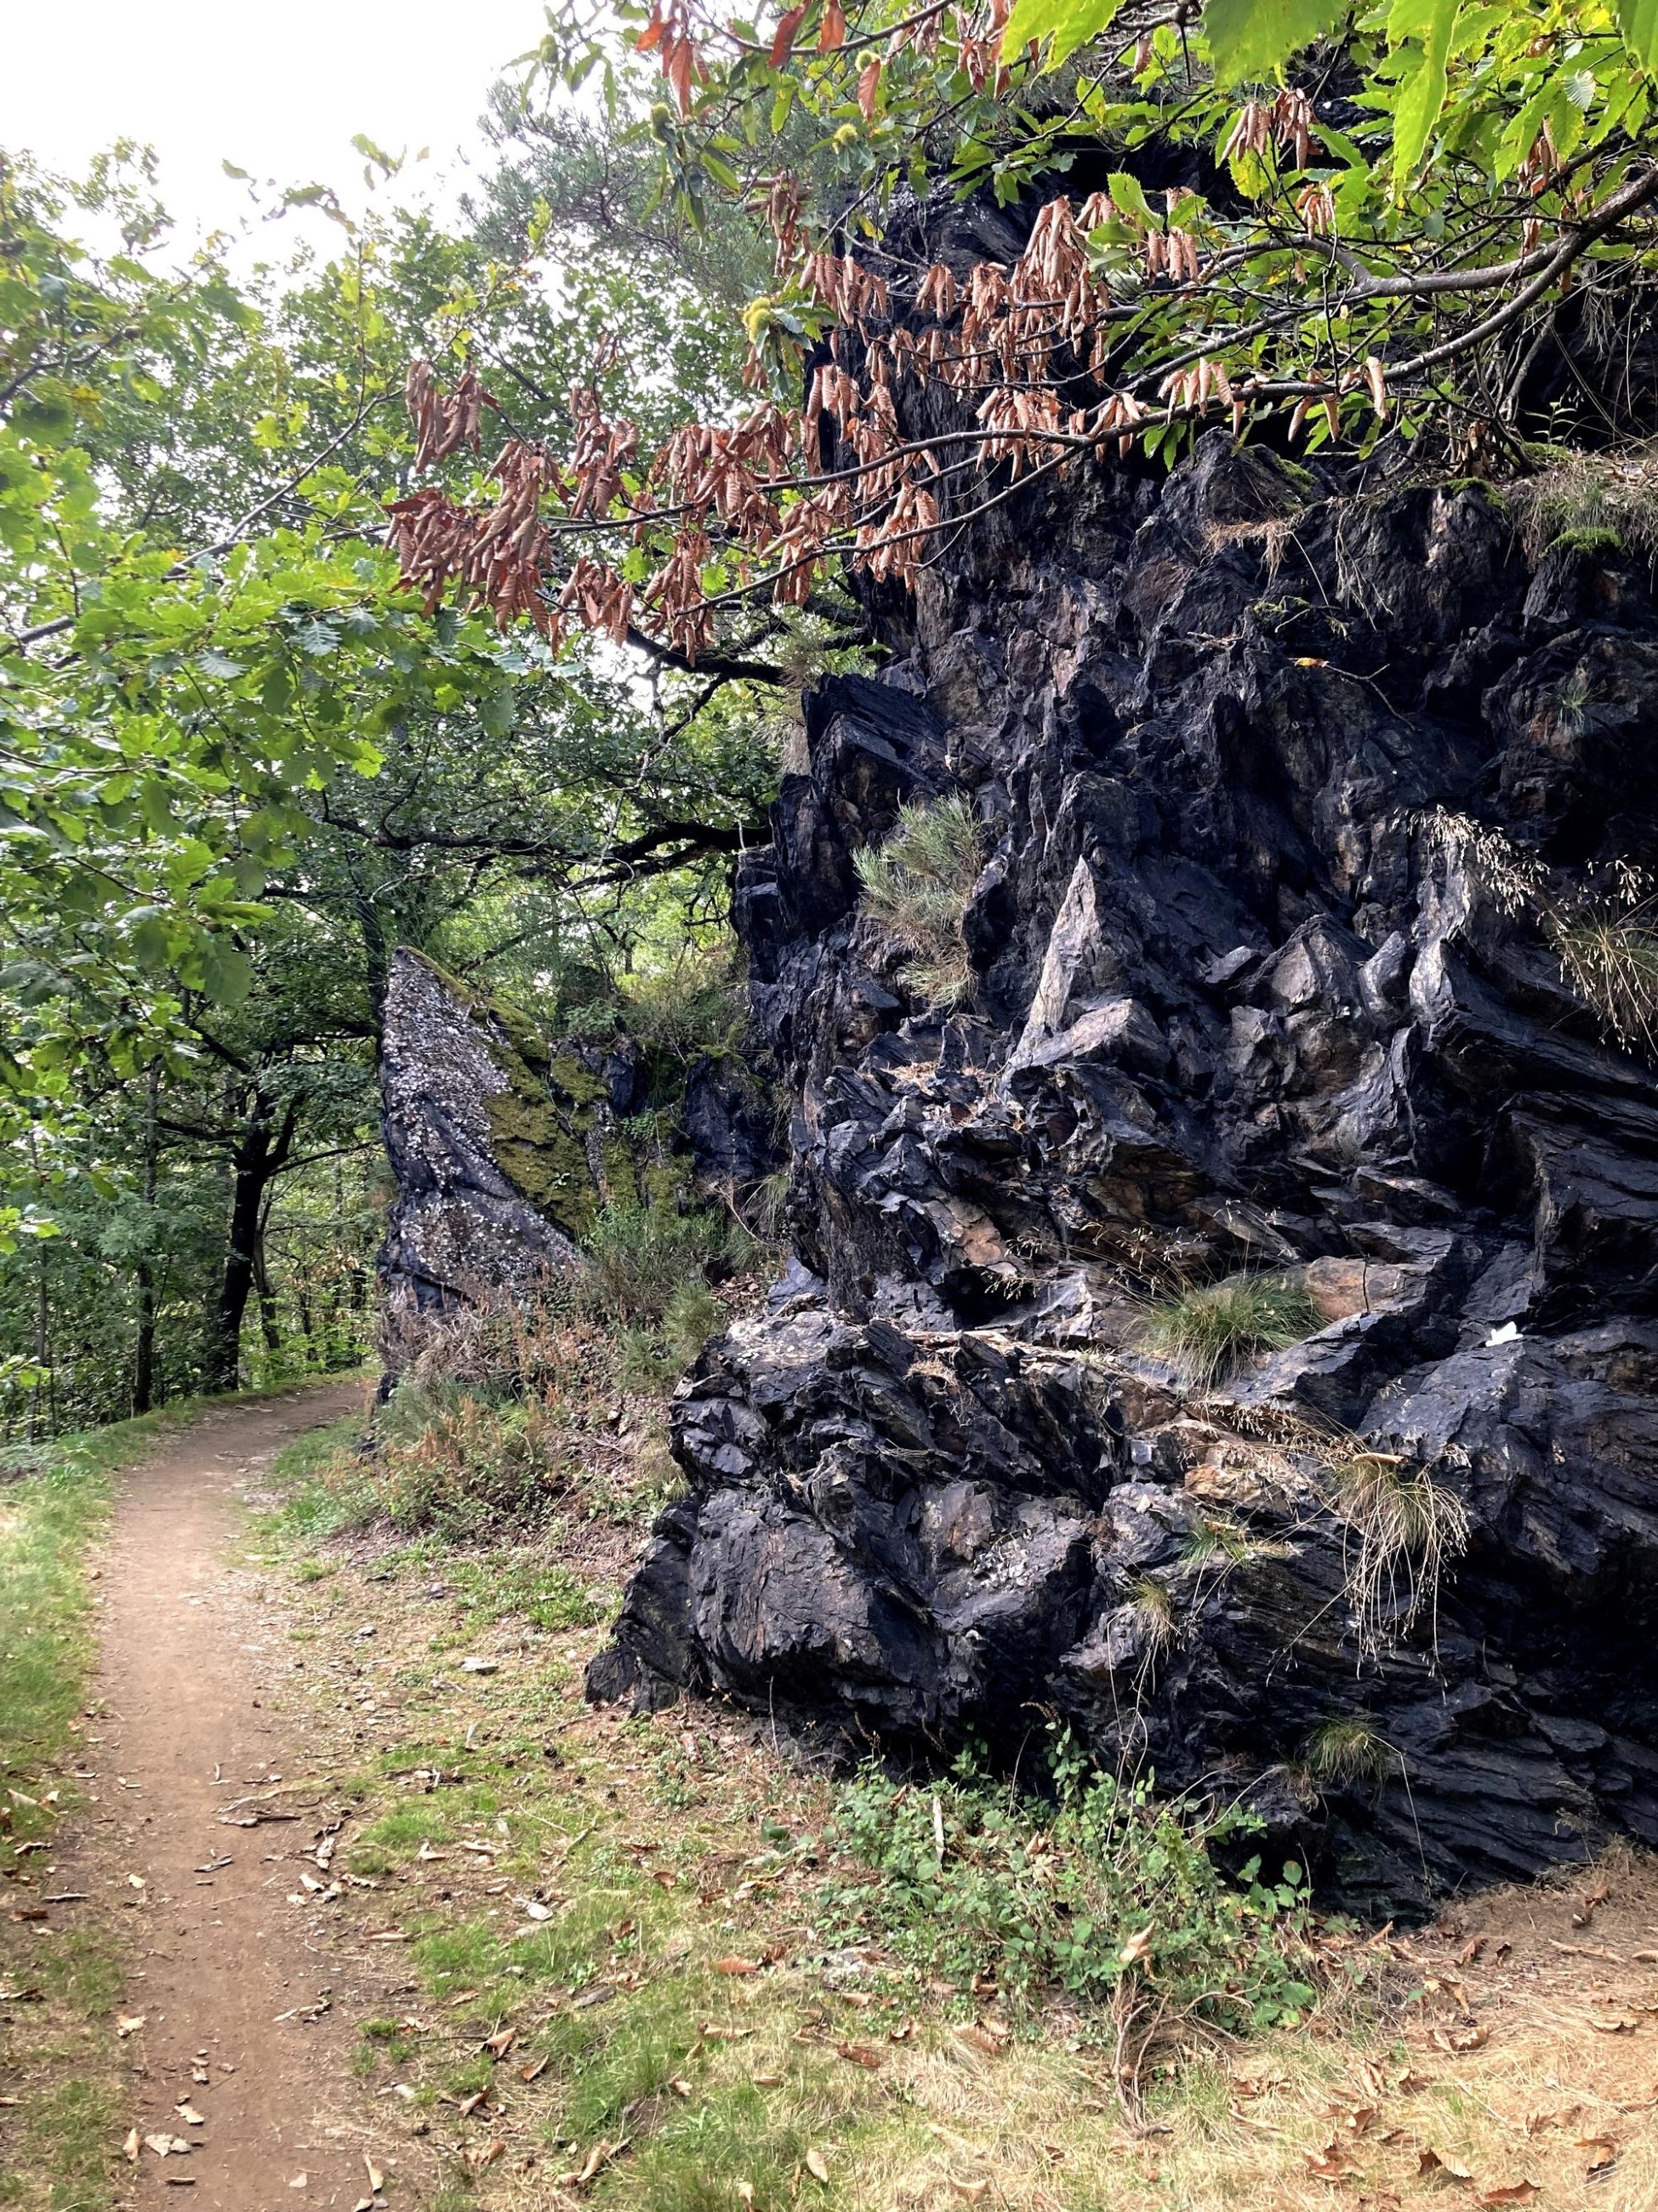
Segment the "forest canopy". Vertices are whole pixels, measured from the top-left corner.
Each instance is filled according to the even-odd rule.
[[[760,841],[804,688],[823,670],[869,665],[868,595],[908,589],[989,508],[1092,469],[1166,470],[1213,425],[1290,450],[1486,476],[1535,472],[1564,450],[1628,456],[1649,431],[1658,374],[1650,313],[1658,5],[1554,0],[1526,9],[1425,0],[1339,8],[1321,1],[821,1],[735,18],[685,0],[553,9],[532,62],[493,95],[494,167],[452,225],[395,209],[340,232],[338,252],[237,275],[218,251],[177,248],[146,156],[120,149],[74,182],[0,155],[0,1084],[8,1185],[0,1196],[0,1412],[15,1433],[106,1418],[185,1390],[357,1360],[369,1346],[382,1186],[374,1059],[391,957],[409,945],[557,1027],[601,1033],[631,1001],[727,977],[732,859]],[[935,258],[930,210],[977,210],[980,258]]]

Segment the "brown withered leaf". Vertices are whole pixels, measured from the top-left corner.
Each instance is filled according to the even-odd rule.
[[[1307,2151],[1303,2154],[1309,2171],[1315,2179],[1336,2184],[1348,2179],[1353,2172],[1344,2148],[1336,2139],[1333,2138],[1321,2149]]]
[[[1542,2193],[1536,2184],[1524,2179],[1512,2184],[1500,2185],[1482,2191],[1476,2201],[1483,2207],[1495,2207],[1530,2204]]]
[[[1418,2150],[1418,2179],[1442,2177],[1458,2183],[1467,2183],[1472,2178],[1470,2171],[1448,2160],[1431,2147],[1421,2147]]]
[[[1589,2152],[1591,2155],[1587,2163],[1586,2172],[1589,2175],[1609,2169],[1616,2161],[1619,2154],[1618,2144],[1609,2136],[1601,2135],[1576,2139],[1575,2148]]]
[[[503,2140],[498,2137],[480,2147],[463,2153],[463,2161],[470,2173],[476,2175],[482,2172],[504,2155],[507,2147]]]
[[[864,2043],[842,2040],[836,2044],[836,2051],[842,2058],[872,2071],[879,2070],[884,2062],[884,2053],[875,2046]]]
[[[135,2126],[129,2132],[122,2145],[123,2154],[130,2163],[136,2165],[139,2159],[141,2142],[139,2130]]]
[[[1456,2029],[1433,2028],[1430,2039],[1439,2048],[1451,2053],[1465,2053],[1484,2046],[1489,2039],[1489,2030],[1481,2025]]]
[[[823,2185],[828,2185],[830,2177],[829,2166],[822,2152],[812,2147],[806,2151],[804,2161],[806,2172],[815,2179]]]
[[[747,1976],[760,1972],[758,1962],[734,1955],[717,1960],[713,1962],[713,1970],[720,1974],[732,1977]]]
[[[490,2053],[497,2059],[504,2057],[518,2038],[519,2030],[514,2027],[502,2030],[483,2040],[481,2048]]]

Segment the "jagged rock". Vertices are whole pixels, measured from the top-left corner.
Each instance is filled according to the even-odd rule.
[[[638,1110],[642,1084],[637,1052],[623,1032],[603,1042],[549,1042],[525,1017],[500,1000],[475,992],[407,948],[396,954],[386,995],[380,1060],[384,1137],[398,1188],[378,1266],[391,1303],[426,1311],[494,1295],[524,1296],[543,1279],[568,1271],[601,1206],[641,1204],[641,1165],[616,1123]]]
[[[758,1030],[793,1091],[793,1276],[768,1312],[709,1348],[675,1401],[674,1447],[689,1486],[662,1519],[590,1687],[652,1701],[690,1681],[859,1742],[929,1756],[973,1730],[1017,1750],[1038,1708],[1066,1714],[1104,1758],[1148,1762],[1167,1784],[1254,1796],[1347,1895],[1406,1908],[1448,1882],[1531,1872],[1622,1831],[1658,1844],[1658,1079],[1566,986],[1536,906],[1494,879],[1521,863],[1556,894],[1619,862],[1658,866],[1658,617],[1626,560],[1578,547],[1529,567],[1497,496],[1291,463],[1211,432],[1171,477],[1100,471],[1011,501],[921,577],[913,605],[872,596],[890,660],[881,680],[829,679],[807,698],[808,771],[786,778],[770,848],[744,861],[736,902]],[[986,829],[987,865],[963,919],[975,993],[947,1018],[916,1002],[856,907],[855,850],[888,833],[904,799],[966,793]],[[1323,1325],[1204,1396],[1136,1351],[1134,1300],[1158,1279],[1298,1268]],[[1467,1517],[1467,1545],[1431,1596],[1403,1553],[1363,1589],[1363,1525],[1347,1463],[1430,1482]],[[1370,1729],[1373,1759],[1321,1768],[1320,1729],[1337,1719]]]
[[[693,1061],[674,1103],[681,1154],[641,1149],[619,1125],[653,1103],[642,1055],[623,1030],[602,1041],[550,1041],[517,1009],[469,988],[407,948],[395,955],[386,1000],[380,1065],[385,1140],[398,1188],[378,1265],[392,1305],[428,1312],[483,1297],[526,1296],[540,1280],[568,1272],[602,1206],[678,1205],[695,1186],[726,1194],[750,1187],[776,1164],[775,1111],[761,1080],[730,1054]]]

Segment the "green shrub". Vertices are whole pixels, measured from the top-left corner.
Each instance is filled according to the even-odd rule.
[[[882,845],[859,852],[855,860],[865,914],[910,957],[898,970],[900,980],[929,1006],[949,1008],[963,1003],[971,993],[974,978],[961,928],[968,902],[982,866],[982,831],[969,805],[958,797],[900,807],[897,825]]]
[[[1173,1363],[1190,1387],[1208,1389],[1225,1379],[1259,1351],[1281,1349],[1303,1340],[1321,1325],[1319,1312],[1303,1285],[1281,1276],[1242,1274],[1215,1284],[1185,1289],[1151,1307],[1139,1332],[1145,1347]]]
[[[670,1389],[711,1338],[720,1332],[726,1322],[726,1310],[704,1281],[692,1277],[678,1284],[667,1298],[659,1325],[655,1329],[636,1326],[624,1329],[617,1340],[617,1380],[624,1389],[648,1391]]]
[[[1291,1864],[1270,1884],[1252,1858],[1235,1881],[1211,1860],[1210,1846],[1248,1836],[1260,1824],[1236,1809],[1204,1820],[1155,1801],[1151,1777],[1127,1785],[1092,1768],[1062,1729],[1050,1736],[1051,1800],[1019,1796],[967,1754],[938,1784],[902,1785],[872,1764],[839,1793],[831,1839],[855,1865],[827,1885],[822,1900],[835,1941],[875,1940],[919,1975],[944,1975],[966,1989],[976,1975],[1025,2002],[1047,1984],[1090,2000],[1109,2000],[1130,1978],[1145,1979],[1173,2013],[1185,2009],[1233,2027],[1293,2021],[1315,2002],[1305,1937],[1311,1920],[1303,1872]]]
[[[746,1263],[755,1249],[753,1241],[728,1214],[706,1206],[681,1212],[669,1203],[645,1206],[607,1206],[601,1210],[584,1245],[584,1267],[576,1288],[577,1299],[592,1313],[623,1322],[655,1323],[662,1320],[675,1292],[689,1281],[705,1280],[710,1273],[726,1273]]]

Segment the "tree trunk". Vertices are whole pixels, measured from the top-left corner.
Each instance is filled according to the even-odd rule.
[[[135,1415],[148,1413],[153,1407],[156,1312],[155,1269],[148,1248],[137,1266],[138,1306],[131,1408]],[[159,1146],[158,1111],[160,1062],[153,1061],[149,1071],[142,1174],[142,1194],[146,1211],[147,1225],[154,1223],[157,1190]]]
[[[266,1190],[289,1156],[297,1115],[296,1103],[288,1105],[279,1130],[272,1133],[270,1102],[259,1097],[233,1153],[233,1193],[227,1253],[210,1343],[205,1379],[209,1392],[228,1392],[238,1387],[241,1328],[248,1299],[254,1286],[259,1237]]]
[[[254,1284],[258,1298],[261,1330],[267,1352],[274,1357],[281,1352],[282,1340],[278,1322],[277,1302],[268,1269],[264,1234],[262,1229],[256,1241],[254,1257]]]

